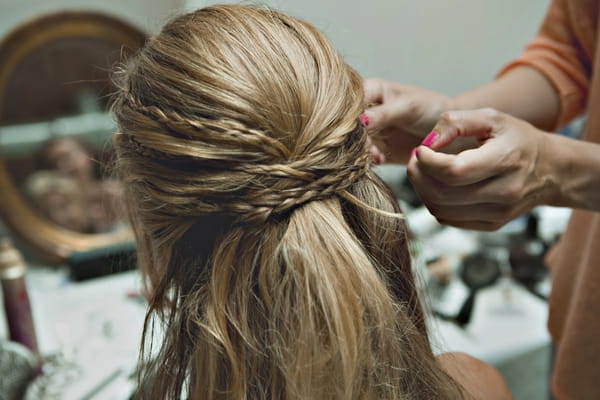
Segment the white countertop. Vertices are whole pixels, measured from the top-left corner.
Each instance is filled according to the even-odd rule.
[[[49,363],[51,374],[59,384],[50,384],[50,392],[56,393],[56,398],[61,400],[80,399],[128,399],[135,386],[131,376],[136,366],[146,305],[137,296],[140,285],[138,272],[126,272],[79,283],[66,283],[62,272],[49,269],[30,268],[27,280],[28,288],[40,351],[43,356],[52,358],[60,353],[62,362]],[[7,337],[5,317],[0,319],[0,338]],[[43,385],[48,380],[37,383]]]

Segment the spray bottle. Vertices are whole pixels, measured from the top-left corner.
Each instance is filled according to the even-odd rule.
[[[0,238],[0,279],[2,288],[4,307],[10,335],[10,340],[20,343],[31,350],[37,356],[39,355],[38,348],[32,315],[25,279],[27,268],[21,254],[13,245],[10,239],[6,238]]]

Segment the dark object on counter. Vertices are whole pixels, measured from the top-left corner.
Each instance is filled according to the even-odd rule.
[[[547,244],[539,237],[538,230],[538,220],[536,214],[530,214],[527,221],[527,225],[525,230],[522,234],[515,235],[510,238],[510,255],[509,259],[511,268],[511,276],[533,294],[546,300],[546,298],[535,290],[537,284],[541,281],[548,275],[548,271],[544,264],[544,257],[548,248]]]
[[[477,293],[484,288],[494,285],[501,276],[501,270],[499,261],[492,253],[478,252],[465,257],[461,265],[459,274],[461,279],[470,291],[456,315],[449,315],[433,309],[433,313],[439,318],[456,324],[462,328],[469,324],[472,318]]]
[[[37,355],[38,353],[38,347],[28,294],[25,281],[25,277],[27,269],[21,253],[14,247],[10,239],[3,237],[0,241],[0,280],[2,284],[3,300],[6,317],[9,330],[10,340],[20,343]]]
[[[97,248],[83,252],[74,252],[67,260],[71,273],[71,277],[76,281],[80,281],[125,271],[131,270],[136,268],[136,247],[134,242],[126,242],[110,246]]]
[[[473,312],[476,295],[480,289],[491,286],[500,278],[501,274],[500,266],[498,260],[490,255],[482,252],[478,252],[465,258],[462,264],[460,275],[461,278],[470,291],[468,296],[455,319],[456,323],[461,327],[466,325],[470,322]]]

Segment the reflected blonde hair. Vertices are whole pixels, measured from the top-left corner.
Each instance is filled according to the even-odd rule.
[[[142,374],[140,398],[175,399],[186,395],[193,399],[457,399],[462,391],[439,367],[430,350],[423,315],[413,283],[404,225],[395,201],[370,168],[365,131],[358,118],[364,109],[361,79],[313,26],[270,9],[229,5],[209,7],[173,19],[119,74],[120,89],[113,107],[120,130],[115,137],[120,175],[126,186],[131,220],[138,239],[138,263],[146,279],[149,303],[145,332],[148,336],[155,313],[164,319],[164,339]]]

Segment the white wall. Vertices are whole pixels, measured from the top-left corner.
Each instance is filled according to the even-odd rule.
[[[504,63],[519,54],[524,45],[534,35],[550,0],[288,0],[263,0],[264,3],[311,22],[325,32],[351,65],[355,67],[364,77],[375,76],[430,88],[449,94],[454,94],[490,80]],[[175,14],[184,6],[189,10],[210,4],[234,1],[180,0],[0,0],[0,37],[20,22],[42,13],[67,8],[99,10],[119,16],[150,32],[156,32],[166,19]]]
[[[92,10],[99,11],[119,17],[148,32],[157,32],[166,19],[178,11],[183,5],[185,0],[0,0],[0,38],[8,32],[25,21],[45,13],[67,10]]]
[[[519,54],[529,39],[533,38],[550,0],[311,0],[265,0],[264,3],[311,22],[325,32],[351,65],[357,69],[364,77],[375,76],[430,88],[449,94],[454,94],[489,81],[503,64]],[[191,9],[214,3],[233,2],[226,1],[186,0],[187,7]]]

